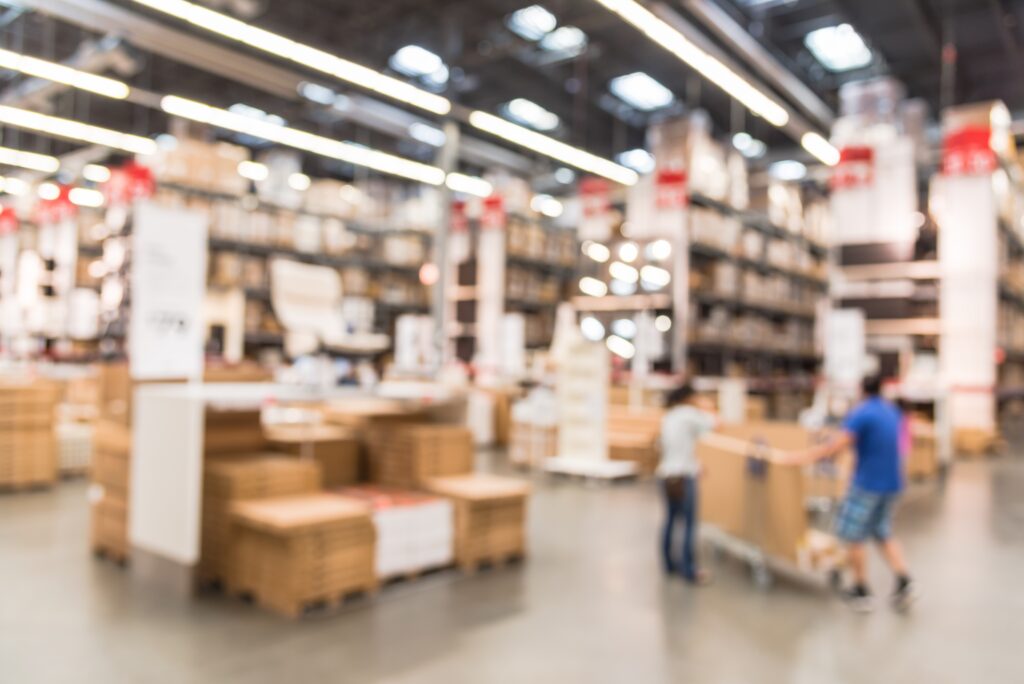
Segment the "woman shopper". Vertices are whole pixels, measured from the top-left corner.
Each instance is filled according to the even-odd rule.
[[[700,465],[694,453],[697,439],[715,428],[717,421],[715,415],[698,407],[695,402],[695,392],[688,383],[669,393],[667,400],[667,411],[661,423],[661,458],[656,472],[661,482],[666,502],[666,518],[663,531],[662,546],[664,567],[667,573],[677,573],[692,584],[705,584],[710,577],[697,566],[696,539]],[[677,522],[681,523],[683,530],[682,548],[678,556],[674,552],[673,538]]]

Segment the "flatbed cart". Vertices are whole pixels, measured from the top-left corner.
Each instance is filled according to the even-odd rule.
[[[719,435],[705,437],[704,444],[719,450],[721,456],[742,461],[719,465],[731,476],[740,480],[732,491],[743,499],[743,513],[730,521],[738,532],[729,532],[713,520],[701,522],[700,538],[716,563],[723,552],[749,565],[753,583],[760,589],[766,590],[771,587],[776,576],[784,576],[801,583],[814,584],[836,590],[841,586],[842,572],[846,565],[846,553],[836,538],[826,532],[810,527],[804,494],[803,466],[787,463],[784,452],[771,447],[762,441],[745,441]],[[785,524],[784,532],[771,529],[772,522]],[[770,506],[785,507],[785,510],[770,510]],[[789,553],[777,553],[783,546]]]

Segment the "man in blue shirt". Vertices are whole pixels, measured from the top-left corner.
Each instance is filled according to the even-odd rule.
[[[891,521],[895,505],[903,488],[903,472],[899,449],[902,415],[897,407],[880,396],[881,382],[880,377],[869,377],[863,383],[863,400],[845,419],[841,436],[809,451],[801,457],[801,461],[811,462],[833,456],[854,445],[856,453],[856,463],[853,481],[839,510],[836,522],[836,533],[848,546],[848,554],[854,582],[844,595],[854,608],[865,612],[871,608],[871,595],[867,585],[866,543],[870,538],[876,542],[896,577],[896,585],[892,598],[894,607],[907,608],[915,596],[901,546],[892,536]]]

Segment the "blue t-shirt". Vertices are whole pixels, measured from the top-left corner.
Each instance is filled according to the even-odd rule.
[[[902,417],[900,410],[893,404],[878,397],[872,397],[859,404],[845,419],[843,428],[856,437],[856,464],[853,484],[861,490],[876,493],[896,493],[903,489],[902,471],[899,452],[900,432]]]

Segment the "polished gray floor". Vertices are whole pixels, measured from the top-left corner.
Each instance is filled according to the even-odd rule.
[[[825,591],[784,581],[760,592],[739,563],[722,562],[714,585],[697,591],[660,574],[655,541],[661,506],[651,483],[600,487],[538,479],[531,509],[531,559],[523,566],[466,577],[451,571],[387,589],[377,598],[293,624],[222,596],[207,596],[184,603],[134,587],[122,569],[94,560],[88,553],[86,486],[68,482],[53,491],[0,496],[0,682],[219,682],[446,682],[604,682],[795,683],[862,682],[995,683],[1024,681],[1024,459],[960,463],[945,485],[916,486],[907,496],[896,528],[905,539],[925,596],[909,616],[881,609],[870,615],[853,614]],[[876,563],[876,587],[887,592],[890,580]]]

